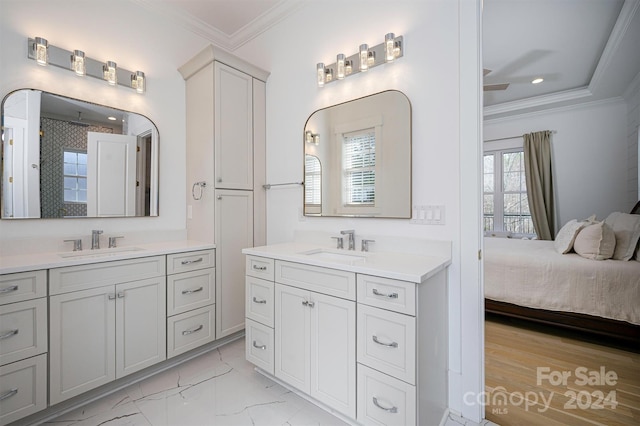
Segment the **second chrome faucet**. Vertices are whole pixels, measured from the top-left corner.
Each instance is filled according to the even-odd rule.
[[[339,232],[343,235],[348,235],[348,250],[355,250],[355,230],[344,230]]]

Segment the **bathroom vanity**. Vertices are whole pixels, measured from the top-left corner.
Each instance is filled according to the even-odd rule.
[[[195,242],[177,241],[106,249],[4,256],[0,260],[0,425],[7,424],[52,407],[49,411],[54,414],[59,406],[69,407],[82,403],[85,398],[94,398],[105,392],[152,374],[159,368],[168,368],[173,361],[179,362],[215,340],[215,245]]]
[[[246,357],[264,374],[305,395],[315,403],[347,420],[365,424],[413,425],[439,424],[446,411],[447,402],[447,268],[450,263],[451,243],[435,241],[418,243],[413,252],[384,251],[368,252],[333,248],[308,242],[287,243],[246,249]]]

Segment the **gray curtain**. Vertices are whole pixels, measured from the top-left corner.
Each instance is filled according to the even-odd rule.
[[[524,151],[525,171],[528,199],[533,222],[538,239],[545,240],[553,240],[555,236],[555,213],[552,168],[550,137],[551,131],[542,131],[523,135],[524,141]]]

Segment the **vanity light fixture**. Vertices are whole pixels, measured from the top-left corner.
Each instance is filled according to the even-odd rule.
[[[85,55],[83,51],[79,50],[75,50],[71,56],[71,68],[77,75],[82,76],[86,75]]]
[[[365,72],[374,67],[386,63],[390,63],[404,55],[403,42],[403,36],[395,36],[393,32],[385,35],[384,42],[372,47],[367,44],[361,44],[357,53],[349,56],[342,54],[338,54],[336,58],[336,62],[327,66],[323,63],[318,63],[316,67],[316,78],[318,87],[322,87],[326,84],[334,81],[334,77],[338,80],[342,80],[346,77],[362,72]]]
[[[140,71],[136,71],[136,73],[131,75],[131,87],[135,89],[139,93],[144,93],[146,89],[145,88],[145,77],[144,73]]]
[[[45,38],[37,37],[36,36],[33,49],[35,50],[35,59],[38,65],[45,66],[48,64],[48,42]]]
[[[47,40],[41,37],[35,37],[33,38],[28,38],[27,51],[27,57],[35,61],[40,65],[49,65],[72,71],[78,75],[83,76],[87,76],[107,81],[110,85],[115,86],[119,85],[133,89],[140,93],[146,92],[146,79],[144,73],[141,71],[132,72],[122,68],[118,68],[115,61],[100,61],[87,57],[82,50],[74,50],[70,51],[49,44]]]
[[[319,134],[315,134],[310,131],[306,130],[308,131],[305,131],[305,139],[306,143],[318,145],[319,143]]]

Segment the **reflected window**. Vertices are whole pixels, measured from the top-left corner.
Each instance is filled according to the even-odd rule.
[[[305,188],[305,214],[320,214],[321,212],[322,175],[322,170],[319,158],[315,156],[306,154],[305,157],[305,178],[304,182]]]
[[[343,164],[343,199],[346,206],[371,206],[375,204],[375,185],[376,181],[375,177],[376,155],[376,133],[374,128],[343,134],[343,150],[342,154]]]
[[[87,203],[87,156],[86,152],[69,150],[64,150],[63,180],[64,188],[64,202],[83,203]]]

